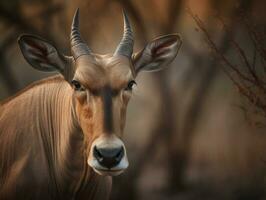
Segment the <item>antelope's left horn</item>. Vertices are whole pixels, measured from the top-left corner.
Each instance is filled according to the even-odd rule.
[[[134,42],[133,33],[130,24],[129,20],[125,12],[126,11],[123,11],[124,21],[124,31],[122,39],[115,52],[114,55],[121,55],[125,56],[129,58],[131,58],[133,51]]]
[[[73,18],[73,20],[71,29],[71,33],[70,37],[71,47],[72,55],[73,55],[75,60],[79,57],[83,55],[89,55],[91,54],[91,50],[90,49],[87,45],[83,40],[81,37],[81,35],[79,29],[79,9],[77,9]]]

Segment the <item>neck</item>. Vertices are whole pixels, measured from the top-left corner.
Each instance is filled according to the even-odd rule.
[[[39,88],[42,98],[43,105],[39,106],[40,111],[37,113],[42,113],[42,117],[40,117],[40,124],[48,124],[49,131],[45,130],[41,132],[44,151],[49,155],[46,155],[50,171],[55,173],[50,175],[53,180],[58,187],[59,193],[63,192],[72,193],[78,190],[88,175],[88,169],[86,159],[83,136],[81,129],[77,120],[72,93],[72,89],[66,81],[62,81],[57,83],[52,83]]]

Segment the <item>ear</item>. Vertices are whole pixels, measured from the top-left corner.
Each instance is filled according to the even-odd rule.
[[[56,70],[63,74],[65,76],[66,71],[69,71],[68,66],[69,68],[70,61],[71,59],[59,53],[57,49],[55,47],[45,40],[33,35],[23,35],[19,37],[18,42],[22,53],[27,62],[33,67],[38,70],[43,71],[56,71]]]
[[[133,64],[137,73],[142,70],[145,71],[157,71],[163,68],[172,62],[173,60],[176,56],[181,46],[182,42],[181,37],[177,34],[169,34],[171,35],[167,35],[157,38],[146,45],[144,49],[138,53],[133,56],[132,61],[133,59]]]

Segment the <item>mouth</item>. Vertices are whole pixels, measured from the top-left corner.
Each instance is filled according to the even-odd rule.
[[[126,158],[125,158],[119,163],[120,164],[111,168],[109,168],[102,166],[98,163],[96,159],[87,160],[89,165],[97,174],[105,176],[116,176],[121,174],[126,170],[128,166],[128,162]]]
[[[121,169],[103,169],[95,168],[95,170],[106,172],[115,172],[124,171]]]
[[[124,172],[124,169],[109,169],[97,168],[93,168],[94,171],[99,174],[105,176],[115,176],[119,175]]]

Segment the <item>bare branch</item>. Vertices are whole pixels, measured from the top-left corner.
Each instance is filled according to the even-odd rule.
[[[228,38],[233,47],[241,60],[243,64],[246,68],[248,73],[245,73],[239,70],[240,68],[239,66],[232,64],[230,60],[226,58],[223,52],[221,52],[215,43],[211,38],[209,33],[204,24],[199,17],[192,12],[190,8],[188,8],[189,15],[193,18],[197,25],[204,35],[206,42],[213,51],[215,56],[225,63],[222,66],[222,68],[225,73],[235,85],[241,95],[242,95],[247,99],[249,103],[253,105],[260,110],[263,116],[266,117],[266,95],[265,80],[262,79],[265,77],[259,77],[256,69],[256,52],[259,52],[261,57],[266,60],[265,48],[263,46],[257,30],[253,27],[245,20],[245,23],[249,33],[252,41],[254,44],[255,50],[253,58],[253,63],[251,64],[248,59],[246,53],[235,40],[231,37]],[[223,19],[219,16],[216,16],[226,34],[230,36],[231,29],[225,23]],[[229,67],[229,72],[225,67],[225,66]]]

